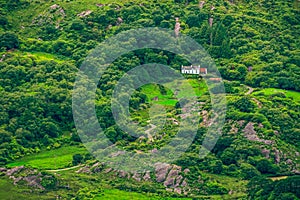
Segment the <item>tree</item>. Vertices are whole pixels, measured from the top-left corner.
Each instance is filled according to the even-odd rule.
[[[210,167],[212,172],[215,174],[220,174],[223,170],[223,163],[219,160],[214,161],[212,162]]]
[[[78,31],[85,29],[84,28],[84,23],[83,22],[79,20],[77,20],[73,21],[73,23],[71,25],[71,29]]]
[[[42,186],[47,189],[54,189],[56,187],[57,183],[57,178],[52,175],[47,175],[43,177],[41,183]]]
[[[269,160],[265,159],[262,159],[258,161],[256,165],[256,168],[262,173],[269,173],[274,174],[278,171],[278,167],[273,165]]]
[[[248,113],[253,111],[255,107],[255,102],[254,104],[249,96],[245,96],[239,99],[235,102],[234,101],[234,106],[239,110],[243,112],[248,112]]]
[[[227,148],[222,154],[220,158],[224,164],[228,165],[233,164],[237,163],[236,162],[235,154],[233,153],[231,149]]]
[[[6,17],[4,16],[0,16],[0,26],[5,27],[8,23],[8,21]]]
[[[186,21],[186,22],[189,26],[190,28],[195,27],[199,27],[200,25],[200,21],[198,16],[194,14],[190,14],[192,15],[189,15]]]
[[[243,176],[244,179],[250,179],[256,176],[259,176],[260,174],[260,173],[255,167],[251,165],[246,163],[242,163],[240,169],[241,167],[241,169]]]
[[[255,176],[254,178],[250,179],[250,180],[247,185],[247,192],[251,200],[252,199],[258,199],[255,197],[259,197],[262,199],[269,199],[267,198],[269,194],[273,189],[274,187],[272,180],[266,178],[262,176]]]
[[[19,39],[17,35],[16,34],[7,32],[8,33],[1,34],[0,37],[0,48],[5,47],[3,48],[9,49],[18,48],[19,46]]]
[[[77,165],[83,162],[84,158],[81,154],[75,154],[74,156],[73,154],[73,159],[72,163],[73,165]]]

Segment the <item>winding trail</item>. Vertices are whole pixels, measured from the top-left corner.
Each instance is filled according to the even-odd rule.
[[[246,86],[248,90],[245,94],[246,95],[250,95],[254,90],[252,87],[245,85]]]
[[[51,170],[45,170],[48,172],[56,172],[65,171],[78,168],[83,166],[83,164],[79,165],[66,168]]]
[[[151,131],[157,127],[156,125],[152,124],[150,124],[150,129],[146,130],[145,133],[147,134],[149,141],[153,142],[154,140],[152,134],[151,136]]]

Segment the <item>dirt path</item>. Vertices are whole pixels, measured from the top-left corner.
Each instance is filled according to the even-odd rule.
[[[289,177],[287,176],[280,176],[276,177],[267,177],[273,181],[275,181],[285,179]]]
[[[248,91],[244,94],[246,95],[250,95],[254,90],[252,87],[244,85],[248,88]]]
[[[148,138],[151,142],[154,141],[152,134],[151,136],[151,131],[157,127],[156,125],[152,124],[150,124],[150,127],[152,127],[145,131],[146,135],[147,133]]]
[[[262,108],[262,103],[255,98],[252,98],[253,102],[254,100],[256,104],[257,104],[258,108]]]
[[[76,166],[70,167],[61,169],[51,170],[47,170],[45,171],[52,172],[56,172],[65,171],[78,168],[84,165],[78,165]]]

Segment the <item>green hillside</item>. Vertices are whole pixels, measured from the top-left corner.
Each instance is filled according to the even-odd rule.
[[[0,0],[0,199],[171,199],[175,198],[192,199],[299,199],[300,149],[300,29],[299,0],[210,0],[206,1],[190,0],[137,1],[85,0]],[[217,93],[224,84],[227,104],[226,117],[221,136],[209,154],[203,158],[199,158],[199,149],[216,114],[213,110],[207,82],[211,76],[204,79],[196,75],[184,75],[185,80],[177,84],[189,84],[194,92],[185,90],[178,94],[171,89],[174,85],[150,83],[137,88],[130,98],[129,111],[132,121],[139,127],[135,131],[141,135],[133,136],[118,126],[112,115],[111,101],[115,86],[125,73],[140,65],[151,63],[166,65],[179,72],[180,68],[191,64],[183,56],[157,49],[140,49],[126,54],[111,63],[98,82],[94,102],[98,121],[108,139],[122,150],[138,154],[156,153],[173,139],[188,116],[184,114],[180,99],[191,97],[195,94],[197,109],[192,111],[199,115],[195,125],[198,129],[195,138],[183,155],[172,163],[158,164],[153,172],[128,172],[112,168],[107,161],[94,158],[93,153],[100,153],[107,144],[105,140],[92,140],[88,147],[82,144],[82,132],[76,129],[72,111],[72,100],[76,75],[88,55],[102,42],[124,31],[146,27],[159,27],[174,31],[176,24],[176,18],[181,33],[189,36],[202,45],[212,58],[223,79],[222,81],[212,79],[211,92]],[[121,41],[129,47],[135,45],[136,40]],[[122,91],[120,97],[128,98],[128,91]],[[85,94],[80,87],[76,95]],[[213,73],[213,68],[208,64],[207,70]],[[112,47],[112,54],[119,50]],[[170,146],[170,152],[177,148]],[[88,105],[92,102],[82,101]],[[116,102],[123,103],[121,98]]]

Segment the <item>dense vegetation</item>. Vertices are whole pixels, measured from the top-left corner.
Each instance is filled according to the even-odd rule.
[[[214,182],[211,176],[222,177],[232,177],[237,181],[249,180],[247,195],[253,199],[276,199],[293,199],[300,197],[297,189],[284,185],[299,185],[299,177],[295,176],[287,179],[273,182],[264,176],[292,175],[299,173],[300,99],[299,1],[289,0],[285,1],[265,0],[208,1],[203,4],[197,0],[183,1],[179,0],[122,2],[116,4],[106,0],[104,5],[92,0],[80,1],[75,0],[59,1],[0,0],[0,165],[10,167],[26,164],[39,169],[56,169],[81,164],[94,158],[81,148],[80,139],[74,125],[72,113],[72,93],[75,77],[79,67],[90,51],[104,40],[122,31],[142,27],[160,27],[174,30],[175,18],[179,18],[182,33],[190,36],[202,45],[214,59],[223,78],[227,95],[228,109],[223,134],[210,154],[205,159],[199,159],[198,151],[207,130],[206,124],[210,111],[210,97],[204,81],[194,76],[186,76],[187,80],[194,88],[200,102],[207,103],[199,110],[209,113],[199,118],[199,128],[196,138],[189,149],[175,164],[191,170],[189,184],[199,189],[194,192],[198,195],[227,194],[231,189],[223,182]],[[99,81],[97,91],[96,107],[99,123],[111,141],[129,150],[146,151],[162,147],[176,132],[178,126],[169,120],[160,132],[167,135],[163,137],[154,136],[154,141],[132,137],[120,129],[113,120],[110,105],[110,98],[115,85],[125,72],[141,64],[150,63],[166,64],[178,70],[181,65],[189,64],[182,58],[169,52],[152,49],[143,49],[123,56],[113,63]],[[180,121],[180,109],[172,91],[160,85],[150,84],[142,87],[131,97],[130,106],[132,118],[143,127],[149,126],[149,110],[152,104],[162,105],[166,108],[168,117]],[[48,161],[57,154],[62,156],[58,165]],[[86,191],[77,192],[82,200]],[[203,182],[199,183],[199,176],[204,177]],[[123,181],[115,187],[121,189]],[[159,191],[160,186],[152,186]],[[158,101],[154,101],[153,97],[158,97]]]

